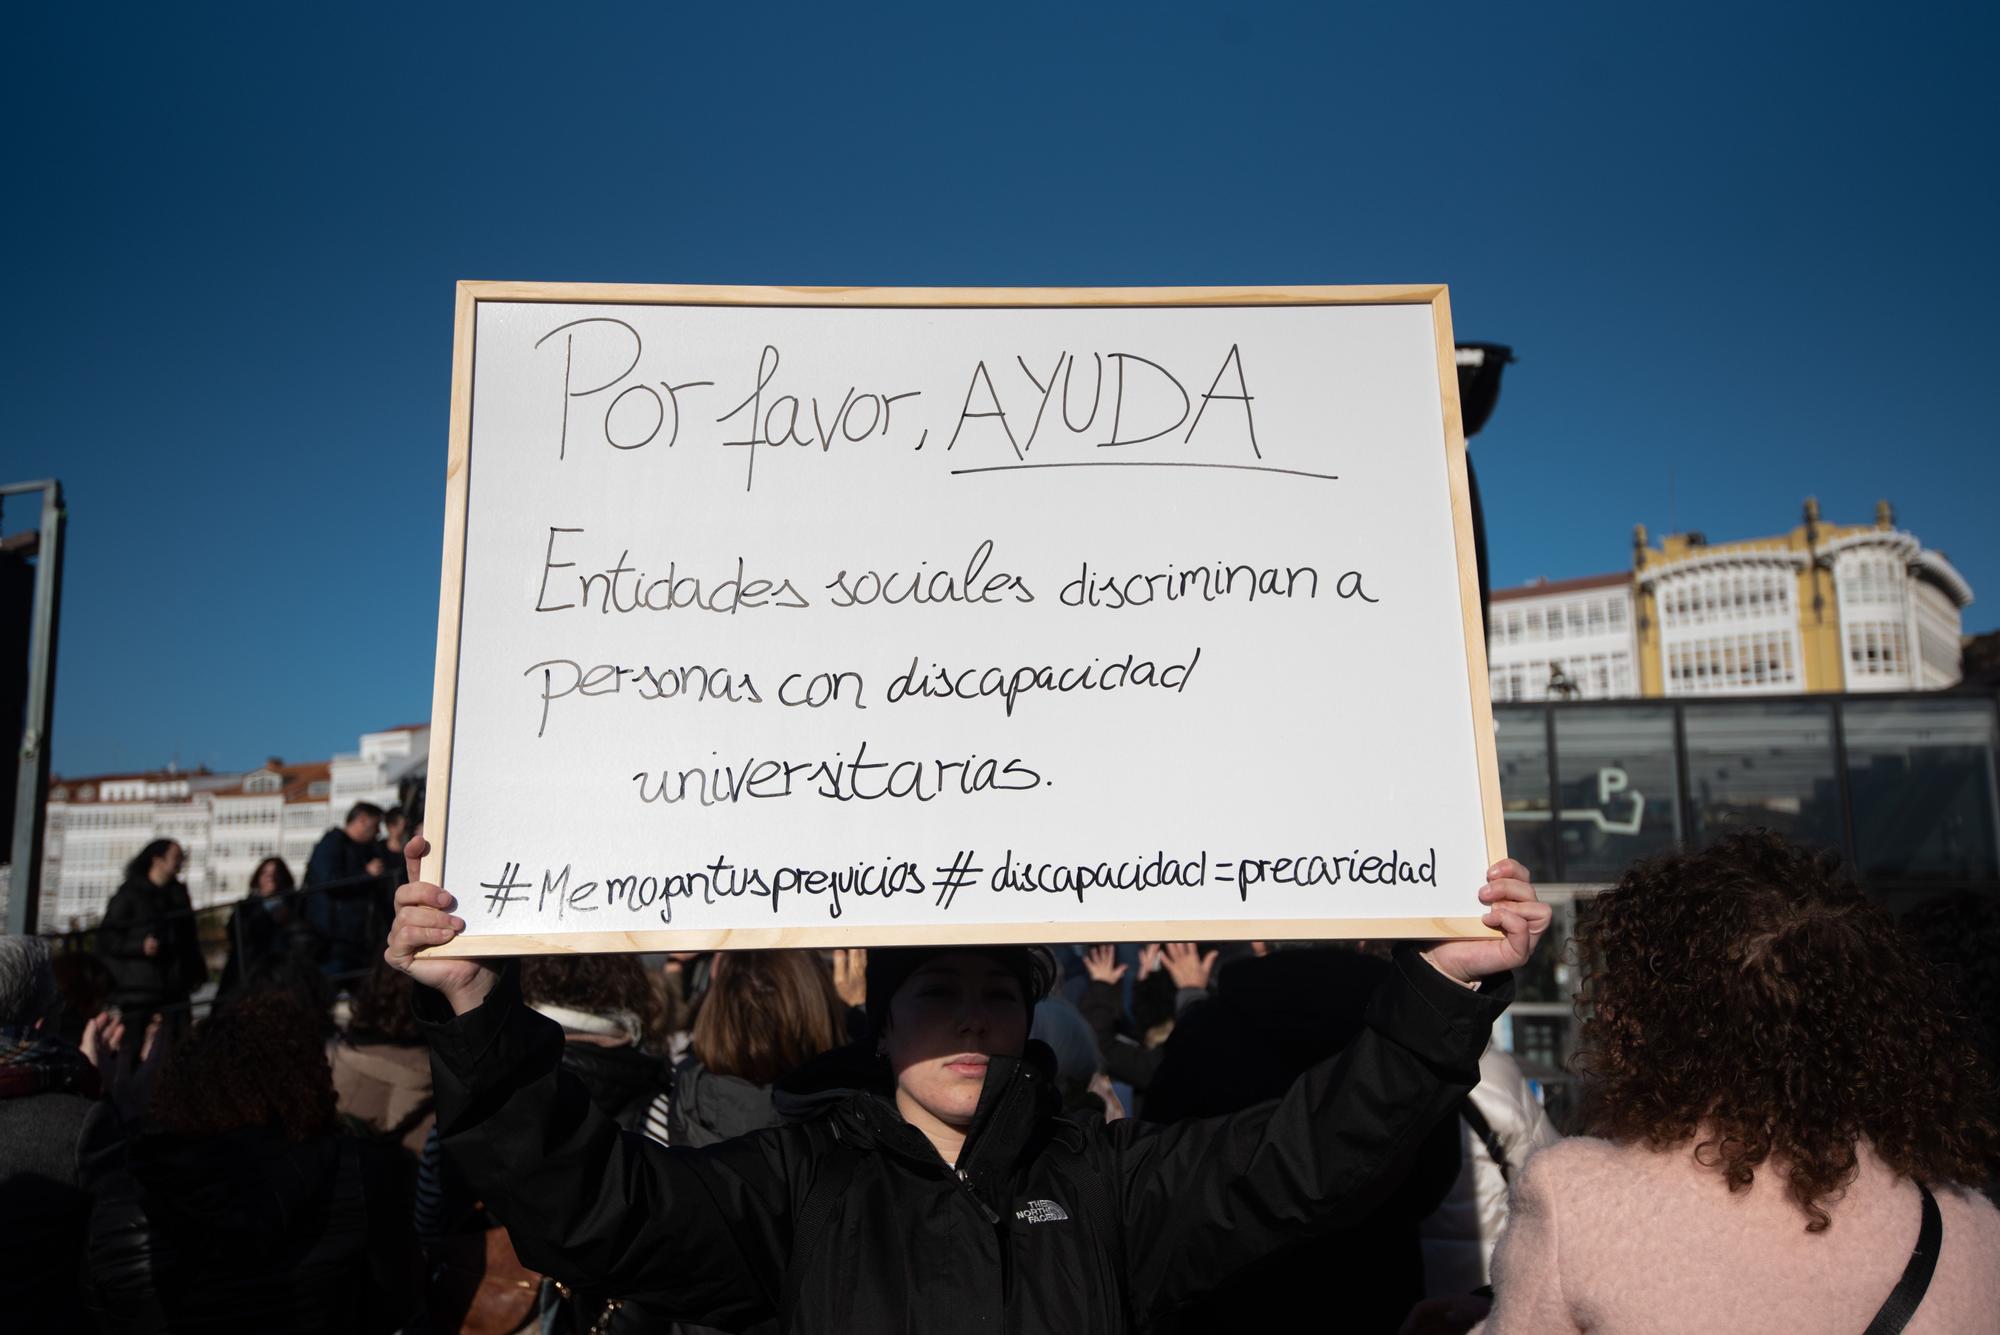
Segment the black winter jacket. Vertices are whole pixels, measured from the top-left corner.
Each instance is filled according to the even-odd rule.
[[[353,1139],[327,1135],[292,1144],[276,1129],[256,1127],[194,1137],[151,1132],[108,1145],[85,1167],[95,1198],[89,1225],[85,1283],[98,1331],[110,1335],[181,1331],[279,1331],[339,1335],[395,1329],[406,1316],[409,1301],[398,1264],[402,1248],[414,1246],[406,1224],[378,1208],[376,1148]]]
[[[1409,952],[1369,1004],[1367,1027],[1340,1055],[1303,1075],[1283,1097],[1232,1116],[1159,1127],[1131,1121],[1089,1124],[1058,1116],[1051,1080],[1026,1060],[995,1058],[956,1170],[874,1089],[833,1094],[822,1118],[699,1148],[665,1148],[619,1130],[560,1069],[562,1031],[524,1006],[508,973],[481,1007],[454,1019],[438,994],[419,988],[417,1005],[432,1044],[441,1137],[448,1152],[506,1224],[525,1264],[567,1281],[663,1295],[683,1318],[729,1329],[776,1315],[787,1332],[1124,1331],[1144,1327],[1284,1242],[1361,1217],[1394,1185],[1425,1132],[1477,1082],[1477,1058],[1512,989],[1508,979],[1465,990]],[[803,1254],[795,1254],[796,1227],[809,1203],[818,1215]],[[819,1178],[841,1177],[839,1196],[812,1191]]]
[[[1228,1114],[1282,1093],[1296,1077],[1355,1040],[1369,1000],[1395,967],[1390,961],[1338,947],[1320,947],[1240,959],[1221,971],[1214,996],[1187,1009],[1161,1053],[1165,1057],[1140,1108],[1149,1119],[1170,1122]],[[1340,1329],[1353,1335],[1395,1335],[1425,1291],[1419,1225],[1447,1196],[1460,1168],[1457,1118],[1442,1118],[1423,1139],[1397,1187],[1363,1221],[1280,1248],[1189,1305],[1174,1328],[1203,1334],[1283,1329],[1331,1292],[1342,1294]]]
[[[304,898],[306,920],[317,935],[324,965],[332,972],[354,972],[370,968],[379,957],[390,919],[391,892],[386,876],[368,877],[367,862],[379,858],[388,863],[385,849],[375,844],[363,844],[351,839],[341,827],[333,827],[324,834],[310,856],[303,884],[306,889],[328,887]]]
[[[160,887],[141,875],[127,880],[110,899],[98,929],[98,950],[112,974],[113,986],[109,999],[114,1005],[138,1011],[183,1002],[205,981],[207,969],[199,944],[187,889],[178,879]],[[149,957],[143,947],[148,935],[157,939],[157,952]]]

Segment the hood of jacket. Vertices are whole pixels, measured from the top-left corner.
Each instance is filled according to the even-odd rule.
[[[675,1066],[670,1107],[671,1144],[694,1146],[708,1144],[784,1124],[785,1119],[774,1109],[772,1089],[735,1076],[712,1072],[698,1059],[690,1055]]]
[[[894,1078],[886,1062],[868,1044],[858,1043],[831,1050],[781,1079],[773,1092],[774,1109],[791,1122],[825,1119],[837,1139],[854,1147],[879,1150],[921,1166],[934,1167],[943,1163],[927,1137],[903,1119],[894,1102]],[[1063,1119],[1053,1053],[1045,1044],[1030,1039],[1021,1057],[994,1055],[956,1169],[977,1191],[1003,1193],[1015,1166],[1053,1138],[1081,1143],[1078,1129]]]

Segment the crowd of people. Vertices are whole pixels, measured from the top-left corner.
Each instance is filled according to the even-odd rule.
[[[1917,919],[1901,927],[1824,857],[1758,833],[1640,863],[1577,916],[1581,1102],[1561,1138],[1519,1065],[1487,1039],[1549,917],[1518,863],[1502,862],[1477,889],[1496,939],[1430,944],[1180,943],[442,959],[421,954],[463,930],[450,893],[416,876],[424,841],[359,807],[317,850],[301,893],[276,858],[259,867],[233,916],[217,999],[197,1024],[181,1004],[208,976],[170,843],[143,851],[97,935],[101,964],[37,938],[0,937],[0,1309],[19,1330],[431,1332],[1273,1330],[1301,1322],[1382,1335],[1588,1331],[1992,1330],[2000,1297],[2000,1126],[1989,1024],[1993,958]]]

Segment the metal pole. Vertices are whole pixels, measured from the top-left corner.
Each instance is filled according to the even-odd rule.
[[[50,768],[49,759],[65,518],[59,481],[51,480],[3,489],[7,491],[42,491],[34,612],[29,647],[29,672],[18,776],[7,928],[10,934],[24,935],[37,931],[46,802]]]

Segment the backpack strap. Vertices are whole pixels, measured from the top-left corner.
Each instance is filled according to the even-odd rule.
[[[1899,1283],[1866,1329],[1865,1335],[1896,1335],[1903,1330],[1916,1311],[1931,1281],[1941,1248],[1942,1232],[1941,1214],[1933,1194],[1919,1181],[1918,1187],[1922,1200],[1922,1219],[1918,1241]]]
[[[784,1291],[778,1314],[796,1311],[807,1267],[820,1250],[833,1210],[852,1182],[864,1152],[845,1144],[835,1126],[827,1125],[828,1141],[822,1143],[815,1157],[815,1175],[795,1220],[791,1251],[784,1278]]]
[[[1499,1170],[1504,1182],[1511,1182],[1511,1168],[1504,1145],[1493,1128],[1468,1095],[1460,1101],[1459,1110],[1460,1117],[1478,1138]]]

